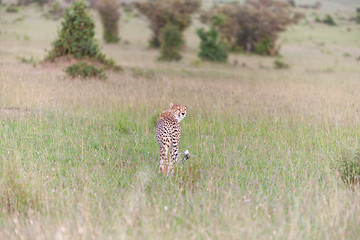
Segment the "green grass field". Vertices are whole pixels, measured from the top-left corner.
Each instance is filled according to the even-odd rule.
[[[32,6],[12,14],[0,9],[0,239],[358,239],[360,235],[360,193],[357,184],[350,187],[341,180],[339,166],[344,159],[354,157],[359,150],[360,94],[360,25],[335,17],[340,26],[332,27],[315,23],[311,11],[307,12],[309,21],[289,28],[280,38],[282,60],[290,65],[290,69],[277,70],[272,66],[275,58],[250,55],[230,55],[228,64],[194,63],[199,41],[193,31],[200,25],[197,21],[186,31],[187,46],[181,61],[176,63],[157,62],[158,51],[147,49],[147,41],[151,34],[144,19],[122,16],[121,38],[130,44],[105,45],[101,39],[102,31],[98,15],[93,14],[96,24],[96,36],[104,53],[125,68],[123,72],[108,72],[108,80],[70,79],[64,72],[64,65],[41,64],[55,37],[61,21],[46,21],[38,7]],[[188,148],[193,158],[178,165],[174,177],[163,177],[157,173],[159,157],[158,143],[155,138],[155,124],[157,116],[168,107],[170,102],[187,104],[188,115],[182,122],[181,153]],[[352,17],[352,12],[342,11],[339,16]]]

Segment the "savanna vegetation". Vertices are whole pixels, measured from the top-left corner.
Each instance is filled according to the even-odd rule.
[[[98,11],[101,17],[102,24],[104,29],[103,38],[107,43],[115,43],[119,41],[120,40],[119,35],[119,26],[120,12],[119,10],[120,6],[120,2],[113,0],[99,0],[97,6]]]
[[[210,27],[208,30],[204,30],[204,28],[199,28],[196,32],[200,39],[200,41],[198,57],[202,59],[207,61],[220,62],[226,62],[227,60],[227,56],[226,49],[227,47],[221,38],[219,34],[219,32],[215,27],[223,24],[222,20],[218,21],[218,17],[214,16],[213,22],[212,22]]]
[[[268,0],[248,0],[243,3],[234,2],[230,4],[218,5],[214,5],[209,11],[205,11],[202,16],[202,21],[207,22],[212,21],[214,17],[222,18],[223,20],[218,29],[224,39],[228,44],[231,50],[236,51],[242,51],[253,52],[264,55],[275,55],[277,51],[275,44],[280,32],[285,31],[289,25],[294,24],[304,17],[303,13],[298,11],[294,11],[292,6],[288,3],[284,1]]]
[[[155,0],[151,1],[139,1],[134,3],[135,8],[143,15],[149,20],[149,24],[153,34],[150,39],[149,43],[150,47],[160,47],[160,37],[162,29],[168,24],[170,24],[177,27],[180,32],[182,32],[190,26],[192,18],[191,19],[191,14],[195,13],[200,8],[201,4],[201,0],[170,0],[172,1],[164,0]]]
[[[72,62],[72,60],[81,61],[92,61],[94,64],[89,64],[84,62],[76,63],[65,70],[71,76],[94,77],[105,78],[104,70],[92,65],[97,64],[103,65],[109,68],[115,67],[114,59],[108,59],[100,50],[97,41],[94,37],[95,33],[95,24],[87,9],[87,4],[83,1],[75,1],[65,12],[64,19],[61,23],[61,28],[58,34],[58,38],[52,43],[52,48],[46,56],[44,61],[52,62],[64,60]],[[110,41],[110,35],[106,34],[109,30],[105,25],[104,41],[111,42],[117,38],[117,31],[114,31],[112,37],[112,41]],[[104,3],[105,0],[98,6],[102,21],[104,24],[104,12],[102,12],[108,3]],[[118,10],[115,6],[115,12]]]
[[[201,23],[198,15],[192,15],[191,24],[180,31],[186,43],[180,50],[181,60],[174,62],[157,61],[159,49],[148,49],[148,39],[155,34],[148,26],[149,21],[137,12],[129,14],[122,8],[119,31],[120,43],[106,45],[101,17],[96,9],[88,9],[93,23],[93,38],[98,50],[125,70],[121,72],[106,70],[107,79],[101,80],[91,76],[93,69],[88,63],[75,65],[90,74],[86,80],[76,75],[70,76],[64,71],[69,65],[68,59],[58,58],[56,62],[43,61],[51,52],[61,32],[63,19],[50,21],[43,15],[48,9],[32,4],[18,7],[16,12],[6,12],[11,3],[3,1],[0,14],[0,239],[267,239],[357,239],[360,234],[360,195],[359,188],[360,170],[359,137],[360,67],[360,25],[353,20],[358,1],[322,1],[322,9],[293,9],[303,13],[306,18],[277,33],[277,58],[249,53],[228,53],[227,63],[206,62],[198,58],[200,39],[196,32],[200,28],[211,29]],[[189,150],[191,158],[180,163],[173,177],[163,177],[158,174],[159,150],[155,135],[155,122],[161,111],[168,108],[170,102],[187,104],[188,114],[182,122],[181,152]],[[331,15],[337,26],[315,22],[317,17],[323,18],[327,14]],[[209,10],[213,6],[203,1],[202,10]],[[222,28],[213,27],[221,33]],[[303,1],[297,0],[296,7]]]

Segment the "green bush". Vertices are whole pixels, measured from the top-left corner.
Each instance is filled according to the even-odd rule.
[[[360,24],[360,13],[357,13],[356,17],[355,18],[356,23],[359,24]]]
[[[343,153],[340,159],[340,161],[338,165],[338,170],[340,174],[342,180],[349,185],[358,184],[360,183],[360,153],[359,149],[358,149],[351,151],[347,151]]]
[[[202,62],[202,59],[198,58],[195,59],[189,64],[194,67],[198,67],[201,66]]]
[[[182,58],[179,52],[183,44],[183,40],[182,35],[180,31],[175,25],[171,24],[167,24],[162,30],[160,36],[160,50],[161,56],[160,54],[159,60],[166,61],[177,61],[181,59]]]
[[[103,37],[104,40],[108,43],[115,43],[119,42],[120,39],[118,35],[119,35],[119,24],[120,14],[119,10],[120,6],[119,2],[115,0],[100,0],[97,5],[97,9],[100,15],[104,30]]]
[[[88,78],[93,78],[106,79],[106,75],[104,69],[100,67],[96,67],[83,62],[78,63],[74,64],[66,68],[66,73],[75,78],[75,77]]]
[[[6,8],[6,12],[11,13],[18,13],[19,11],[19,7],[15,5],[10,5]]]
[[[218,31],[212,25],[208,31],[206,31],[202,28],[201,28],[197,30],[197,34],[201,40],[200,45],[200,50],[198,54],[198,57],[203,60],[207,61],[220,62],[226,62],[227,60],[227,56],[224,44],[221,42]]]
[[[337,25],[333,19],[330,14],[326,14],[325,18],[322,20],[323,23],[333,26]]]
[[[259,54],[260,55],[275,55],[276,53],[275,48],[275,44],[269,37],[265,37],[257,43],[255,45],[255,53]]]
[[[291,67],[286,63],[284,62],[279,59],[277,59],[272,63],[274,64],[274,68],[277,69],[288,69]]]
[[[66,9],[64,19],[61,24],[62,28],[59,32],[59,38],[53,42],[53,48],[46,57],[46,60],[51,61],[55,61],[56,58],[64,56],[73,57],[78,59],[82,59],[96,61],[104,65],[108,68],[111,68],[115,70],[122,70],[121,66],[116,66],[114,60],[106,58],[104,54],[100,52],[97,42],[94,38],[95,32],[95,26],[93,21],[86,9],[87,7],[85,1],[80,0],[71,4],[70,8]],[[84,69],[85,74],[79,74],[86,77],[88,72],[91,76],[92,71],[101,76],[100,71],[93,71],[88,68]],[[92,68],[96,69],[98,68],[94,67]],[[69,71],[72,71],[71,67]]]
[[[64,19],[61,24],[61,28],[58,39],[52,43],[53,49],[49,53],[46,60],[53,60],[57,57],[66,56],[66,55],[75,57],[79,59],[87,57],[90,58],[96,58],[99,53],[99,48],[94,38],[95,32],[94,30],[95,26],[92,18],[88,15],[86,3],[82,0],[72,3],[69,9],[66,9]]]
[[[37,61],[35,60],[33,56],[32,56],[28,58],[24,57],[17,57],[18,60],[23,63],[32,64],[34,68],[37,64]]]

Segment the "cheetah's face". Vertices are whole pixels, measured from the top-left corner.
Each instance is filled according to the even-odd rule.
[[[187,110],[187,107],[185,105],[177,104],[170,104],[171,110],[171,111],[178,121],[179,122],[184,118],[185,118]]]

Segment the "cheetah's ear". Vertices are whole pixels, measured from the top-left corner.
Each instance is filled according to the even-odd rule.
[[[173,103],[170,103],[170,108],[174,107],[173,106]]]

